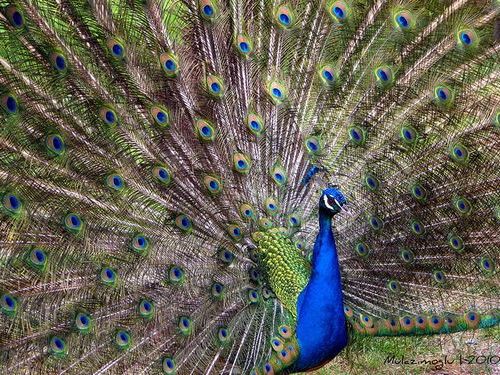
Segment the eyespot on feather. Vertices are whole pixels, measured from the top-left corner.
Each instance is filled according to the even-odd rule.
[[[165,128],[170,126],[170,113],[168,109],[158,104],[156,104],[150,107],[150,113],[152,117],[155,124],[161,127],[165,127]]]
[[[264,123],[261,117],[255,113],[251,112],[247,115],[246,122],[246,124],[249,131],[253,134],[258,137],[262,135],[265,129],[264,127]]]
[[[5,9],[4,11],[7,18],[10,24],[16,29],[22,29],[25,25],[25,21],[24,16],[22,12],[17,6],[13,5],[8,5]]]
[[[199,12],[202,18],[207,21],[211,22],[213,21],[218,17],[219,13],[219,8],[216,0],[199,0],[198,2],[198,6]]]
[[[53,133],[52,134],[48,134],[45,138],[45,146],[50,156],[60,156],[64,154],[66,149],[64,141],[61,135]]]
[[[122,60],[125,56],[125,47],[123,41],[116,37],[109,37],[106,43],[108,50],[113,58],[117,60]]]
[[[251,166],[251,161],[249,157],[245,154],[237,152],[237,153],[233,154],[233,166],[235,171],[242,174],[247,174],[250,172]]]
[[[274,13],[274,18],[275,22],[280,28],[284,30],[288,30],[292,28],[296,22],[295,15],[294,11],[286,3],[275,8]]]
[[[14,95],[10,93],[5,93],[7,94],[3,94],[0,98],[0,103],[3,110],[9,115],[14,115],[18,113],[19,109],[19,104],[17,99]]]
[[[216,131],[214,125],[210,122],[207,120],[201,119],[197,119],[195,123],[195,128],[197,137],[202,141],[207,142],[213,141],[214,140],[216,135]]]
[[[163,70],[167,78],[174,78],[178,76],[179,72],[179,62],[177,56],[172,52],[165,52],[160,55],[159,60]]]
[[[327,4],[327,9],[328,13],[334,22],[339,23],[343,23],[347,21],[350,17],[351,13],[351,9],[347,2],[343,1],[329,1]]]
[[[242,57],[247,58],[252,54],[253,50],[253,42],[248,36],[241,34],[236,37],[236,38],[235,42],[236,48],[238,52]]]
[[[272,103],[276,106],[282,105],[286,100],[288,95],[288,92],[286,88],[283,83],[277,80],[271,80],[266,86],[266,91]]]

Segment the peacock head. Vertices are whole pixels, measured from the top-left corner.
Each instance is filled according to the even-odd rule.
[[[335,187],[329,187],[324,190],[321,196],[319,204],[320,210],[327,213],[332,216],[340,212],[342,207],[347,203],[345,196],[341,193],[339,189]]]

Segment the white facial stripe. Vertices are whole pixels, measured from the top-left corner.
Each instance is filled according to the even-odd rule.
[[[332,210],[335,209],[328,203],[328,199],[326,195],[322,196],[324,197],[324,202],[326,207]]]

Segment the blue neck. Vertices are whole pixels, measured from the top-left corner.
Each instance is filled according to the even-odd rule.
[[[343,309],[343,301],[340,270],[334,236],[331,228],[332,217],[330,212],[320,207],[319,214],[319,232],[313,249],[312,272],[309,282],[299,296],[297,307],[297,324],[296,331],[300,352],[299,357],[292,367],[293,371],[303,371],[317,367],[335,357],[347,344],[347,329]]]

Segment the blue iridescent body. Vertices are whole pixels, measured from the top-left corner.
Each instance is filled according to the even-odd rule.
[[[292,367],[293,372],[315,368],[335,357],[348,343],[348,333],[343,308],[343,299],[341,283],[341,278],[335,241],[331,226],[333,215],[339,211],[341,205],[345,204],[345,198],[337,189],[329,188],[324,191],[319,203],[319,232],[313,249],[312,270],[309,282],[299,296],[297,304],[297,319],[296,334],[300,350],[299,357]]]

